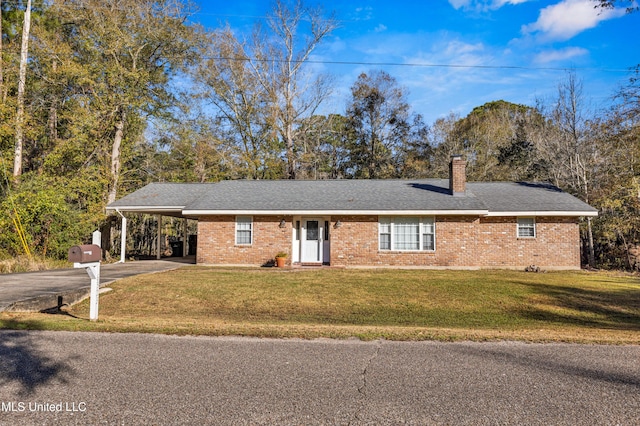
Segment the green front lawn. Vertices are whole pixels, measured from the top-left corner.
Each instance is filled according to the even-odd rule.
[[[518,340],[614,343],[640,343],[640,278],[621,274],[574,272],[529,273],[513,271],[356,270],[332,270],[227,269],[198,267],[187,267],[179,270],[125,279],[111,285],[113,291],[100,296],[100,320],[94,323],[88,321],[88,300],[67,310],[67,315],[29,314],[0,314],[0,327],[111,331],[127,331],[215,335],[243,335],[277,337],[357,337],[365,339],[383,338],[404,340],[427,339],[457,340],[514,339]]]

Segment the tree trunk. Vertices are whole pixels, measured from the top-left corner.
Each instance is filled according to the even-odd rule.
[[[634,263],[636,262],[632,262],[631,258],[631,254],[626,239],[623,234],[623,233],[618,230],[616,230],[616,231],[618,235],[622,240],[624,245],[626,256],[627,261],[627,265],[629,269],[634,269]]]
[[[111,161],[111,177],[107,204],[115,202],[117,194],[117,188],[119,181],[119,176],[121,164],[120,162],[121,146],[123,137],[126,114],[123,110],[119,110],[117,121],[115,125],[115,134],[112,148]]]
[[[51,96],[51,104],[49,110],[48,127],[48,131],[49,143],[53,145],[57,138],[57,113],[56,102],[55,97]],[[57,70],[57,62],[54,60],[52,64],[52,69],[55,74]]]
[[[22,173],[23,140],[24,136],[23,132],[24,120],[24,98],[26,82],[26,71],[28,56],[28,44],[30,28],[31,0],[28,0],[24,17],[19,74],[17,99],[16,130],[14,161],[14,166],[13,175],[16,180]]]
[[[590,267],[593,268],[595,267],[595,257],[594,242],[592,228],[592,222],[591,217],[587,217],[587,226],[588,248],[588,262]]]
[[[286,126],[285,131],[286,132],[285,137],[287,156],[287,179],[296,179],[296,163],[294,143],[293,136],[292,123],[289,122],[284,125]]]

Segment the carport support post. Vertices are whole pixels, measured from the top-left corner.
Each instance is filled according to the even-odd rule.
[[[162,234],[161,236],[162,220],[162,215],[158,214],[157,217],[157,254],[156,256],[159,261],[161,258],[161,240]]]
[[[121,230],[121,236],[120,259],[119,263],[125,263],[126,249],[127,226],[127,220],[125,216],[117,209],[116,208],[116,212],[120,215],[122,219]]]
[[[187,243],[188,237],[187,232],[188,234],[188,219],[184,217],[183,222],[183,251],[182,256],[186,257],[188,252],[187,247]]]

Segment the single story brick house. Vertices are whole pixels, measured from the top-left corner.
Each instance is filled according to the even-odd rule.
[[[107,206],[108,211],[148,213],[194,219],[198,221],[196,263],[210,265],[265,265],[272,261],[278,252],[288,252],[288,265],[327,265],[343,267],[408,267],[474,269],[485,268],[524,268],[533,264],[545,269],[577,269],[581,268],[579,225],[580,218],[597,216],[597,209],[547,183],[505,182],[466,182],[465,161],[458,155],[451,159],[449,179],[387,180],[240,180],[200,184],[152,183]]]

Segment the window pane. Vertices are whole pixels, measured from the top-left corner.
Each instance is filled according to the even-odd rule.
[[[419,228],[420,224],[418,218],[399,218],[395,220],[393,228],[394,242],[394,249],[399,250],[419,250]]]
[[[518,237],[535,237],[535,220],[532,218],[518,218]]]
[[[318,236],[318,221],[307,221],[306,224],[306,240],[309,241],[316,241],[319,239]]]
[[[423,221],[423,231],[422,229],[423,234],[422,239],[423,237],[423,245],[422,250],[435,250],[435,227],[433,218],[424,218]]]
[[[236,220],[237,229],[239,229],[250,230],[252,221],[251,217],[243,216],[238,216]]]
[[[390,218],[386,217],[380,217],[379,220],[379,246],[380,250],[391,250],[391,225]]]
[[[434,250],[435,247],[434,242],[434,238],[433,234],[423,234],[423,250]]]
[[[237,235],[237,244],[251,244],[251,232],[249,231],[238,230]]]
[[[391,236],[389,233],[385,234],[380,233],[380,249],[383,250],[390,250],[391,248]]]
[[[532,218],[519,218],[518,221],[519,225],[524,226],[533,226],[534,224],[534,219]]]
[[[520,228],[518,232],[518,236],[521,237],[533,237],[535,236],[535,232],[533,228]]]
[[[236,244],[251,244],[252,222],[252,218],[249,216],[237,216],[236,219]]]

